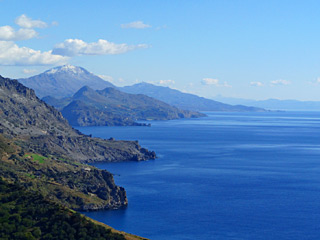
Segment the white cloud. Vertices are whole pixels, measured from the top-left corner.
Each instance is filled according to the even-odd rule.
[[[29,48],[25,47],[20,47],[11,41],[0,41],[0,65],[45,65],[60,64],[65,63],[68,58],[63,56],[57,55],[52,54],[52,51],[43,52]]]
[[[16,18],[15,23],[21,27],[24,28],[44,28],[48,27],[47,23],[44,22],[40,20],[33,20],[25,15],[25,14],[22,15]]]
[[[319,77],[314,81],[309,81],[308,84],[313,85],[320,85],[320,77]]]
[[[219,87],[233,87],[230,85],[226,82],[223,82],[222,85],[218,79],[208,78],[202,78],[204,79],[200,82],[204,85],[213,85]]]
[[[106,81],[113,82],[114,81],[113,77],[106,75],[98,75],[100,78]]]
[[[257,81],[252,81],[254,82],[250,82],[251,87],[252,86],[259,87],[261,87],[265,85],[261,82]]]
[[[25,74],[32,74],[38,72],[36,69],[24,69],[21,71]]]
[[[174,82],[176,81],[172,80],[168,79],[170,80],[161,80],[158,82],[157,83],[161,85],[171,85],[176,83]]]
[[[287,85],[291,84],[291,82],[287,80],[280,79],[278,80],[274,80],[270,82],[272,86],[279,85]]]
[[[202,84],[205,85],[214,85],[218,86],[219,84],[219,80],[217,79],[209,78],[205,78],[202,80]]]
[[[129,28],[142,29],[149,28],[152,26],[147,24],[146,24],[141,21],[137,21],[133,22],[125,24],[121,24],[121,28]]]
[[[97,42],[87,43],[82,40],[78,39],[68,39],[61,43],[57,44],[53,50],[53,54],[57,54],[59,55],[66,56],[89,55],[109,55],[125,53],[129,51],[141,48],[145,48],[149,47],[145,44],[134,45],[120,44],[113,43],[106,40],[100,39]]]
[[[11,41],[21,40],[25,40],[33,38],[37,36],[38,34],[35,30],[31,29],[23,29],[23,28],[16,31],[10,26],[3,26],[1,27],[0,28],[0,40]]]

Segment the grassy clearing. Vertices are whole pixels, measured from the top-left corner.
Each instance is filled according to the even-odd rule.
[[[45,161],[47,158],[48,160],[48,158],[38,154],[25,154],[25,157],[27,157],[31,156],[32,160],[37,162],[41,164],[46,162]]]

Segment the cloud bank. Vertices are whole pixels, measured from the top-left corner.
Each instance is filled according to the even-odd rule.
[[[23,14],[15,19],[16,24],[22,28],[16,30],[12,27],[7,25],[0,27],[0,65],[52,65],[65,63],[71,57],[83,55],[112,55],[125,53],[137,49],[149,47],[146,44],[130,45],[124,43],[118,44],[102,39],[100,39],[96,42],[88,43],[79,39],[66,39],[64,42],[56,44],[52,50],[46,51],[35,50],[27,47],[21,47],[16,44],[15,41],[27,40],[38,37],[38,32],[33,29],[36,28],[47,28],[48,24],[40,20],[34,20]],[[123,27],[145,28],[150,26],[138,20]],[[57,23],[53,21],[52,25],[56,25]]]
[[[31,29],[20,29],[17,31],[16,31],[10,26],[4,26],[0,27],[0,40],[9,41],[27,40],[28,39],[35,38],[38,34],[35,30]]]
[[[52,54],[52,51],[43,52],[29,48],[25,47],[20,47],[12,41],[0,41],[0,65],[42,65],[61,64],[65,63],[68,58],[63,56],[57,55]]]
[[[96,42],[88,43],[82,40],[78,39],[68,39],[61,43],[57,44],[51,53],[63,56],[68,56],[70,57],[82,55],[109,55],[120,54],[125,53],[129,51],[141,48],[145,48],[149,47],[145,44],[134,45],[120,44],[113,43],[106,40],[100,39]]]

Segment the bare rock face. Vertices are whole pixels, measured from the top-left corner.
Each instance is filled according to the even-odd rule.
[[[32,151],[36,151],[45,155],[54,154],[71,159],[85,162],[104,161],[140,161],[156,158],[155,153],[142,148],[138,143],[129,141],[113,141],[94,138],[81,134],[78,130],[73,129],[59,111],[39,99],[35,94],[33,90],[26,87],[15,80],[4,78],[0,76],[0,132],[10,138],[16,138],[20,145],[26,149]]]

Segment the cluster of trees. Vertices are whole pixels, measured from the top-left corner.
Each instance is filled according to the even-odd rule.
[[[118,233],[114,233],[108,228],[97,224],[89,220],[80,214],[72,211],[59,205],[46,200],[39,194],[24,190],[21,186],[14,184],[9,184],[0,179],[0,239],[7,240],[11,239],[22,240],[34,240],[38,239],[49,240],[57,239],[82,240],[94,240],[98,239],[119,240],[125,240],[124,236]]]

